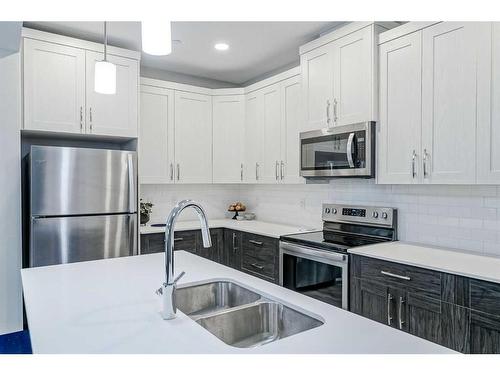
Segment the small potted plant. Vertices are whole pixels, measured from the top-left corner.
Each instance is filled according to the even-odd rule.
[[[152,211],[153,204],[150,202],[142,202],[142,198],[140,201],[140,223],[141,225],[145,225],[150,219],[150,215]]]

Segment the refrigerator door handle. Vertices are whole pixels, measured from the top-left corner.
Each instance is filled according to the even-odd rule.
[[[129,238],[130,244],[129,242],[130,250],[130,255],[135,256],[133,255],[138,255],[138,245],[136,235],[136,228],[137,224],[135,220],[137,216],[134,214],[132,215],[128,215],[129,229]]]
[[[128,168],[128,178],[129,190],[128,188],[129,194],[129,212],[136,212],[137,210],[135,206],[135,194],[134,167],[132,155],[133,154],[128,154],[127,156]]]

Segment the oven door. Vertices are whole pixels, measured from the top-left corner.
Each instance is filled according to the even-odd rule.
[[[280,244],[280,269],[279,278],[280,284],[284,287],[309,296],[324,302],[348,310],[348,255],[329,251],[323,251],[282,241]]]
[[[375,122],[368,122],[306,132],[300,134],[301,160],[301,176],[306,177],[374,177],[375,126]]]

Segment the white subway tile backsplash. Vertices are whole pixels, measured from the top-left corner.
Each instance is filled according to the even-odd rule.
[[[377,205],[398,208],[398,231],[399,239],[407,241],[447,247],[500,256],[500,222],[498,212],[500,205],[500,186],[404,185],[376,185],[373,180],[341,179],[331,181],[327,184],[275,185],[141,185],[141,197],[154,202],[152,221],[163,221],[171,208],[178,200],[189,198],[199,200],[205,207],[210,218],[219,218],[228,216],[226,209],[229,203],[239,200],[245,202],[250,212],[255,212],[259,220],[317,228],[321,228],[321,203],[338,203],[358,205]],[[185,213],[181,220],[192,220],[195,214]]]

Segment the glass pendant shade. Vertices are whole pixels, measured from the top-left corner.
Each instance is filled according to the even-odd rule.
[[[169,55],[172,51],[171,28],[171,21],[146,21],[141,23],[142,39],[142,49],[145,53],[158,56]]]
[[[94,77],[95,75],[94,89],[97,93],[106,94],[116,94],[116,67],[114,64],[107,61],[97,61],[95,64],[95,68]]]

